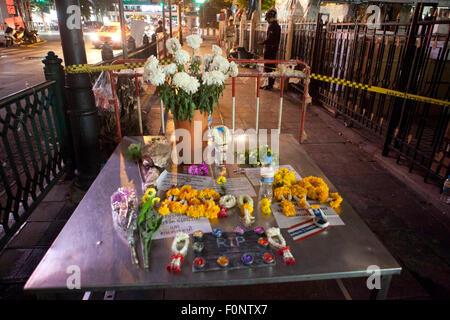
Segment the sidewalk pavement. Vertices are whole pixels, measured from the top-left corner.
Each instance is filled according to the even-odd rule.
[[[365,139],[363,147],[352,129],[347,129],[319,106],[312,105],[308,109],[305,128],[308,139],[301,145],[336,187],[338,192],[347,200],[396,259],[403,268],[402,274],[393,277],[388,299],[441,299],[450,297],[450,250],[448,208],[437,209],[424,194],[418,193],[418,188],[413,188],[396,174],[389,172],[375,155],[374,147]],[[21,288],[75,207],[76,200],[64,197],[71,194],[70,183],[62,182],[55,187],[33,213],[29,220],[0,256],[0,298],[34,298],[23,295]],[[366,278],[295,283],[260,285],[237,287],[154,290],[143,292],[117,292],[115,299],[304,299],[369,299],[370,293],[366,286]],[[255,127],[255,79],[239,78],[236,82],[236,128],[248,129]],[[262,91],[260,106],[260,128],[277,129],[279,89],[270,91]],[[285,97],[282,120],[282,133],[289,133],[298,139],[300,120],[300,100],[297,94],[291,93]],[[224,94],[213,114],[213,125],[224,124],[231,127],[231,82],[229,79]],[[148,102],[146,124],[150,135],[157,135],[161,128],[159,99],[149,98]],[[170,115],[167,124],[167,134],[173,133],[173,122]],[[81,298],[79,294],[67,294],[60,297],[76,299]],[[208,51],[212,42],[202,44],[202,51]],[[96,294],[93,299],[102,299],[102,294]]]

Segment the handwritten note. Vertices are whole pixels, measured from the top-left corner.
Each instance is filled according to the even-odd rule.
[[[165,170],[159,177],[157,181],[157,186],[158,190],[163,190],[165,191],[171,189],[175,184],[179,187],[186,185],[190,185],[194,189],[199,189],[211,188],[214,186],[214,182],[212,178],[208,176],[201,176],[186,174],[176,173],[172,173]]]
[[[168,238],[174,237],[178,232],[184,232],[188,234],[192,234],[195,230],[200,230],[205,233],[213,232],[208,218],[193,218],[182,215],[171,213],[171,214],[164,216],[163,220],[158,230],[154,233],[153,239],[157,239]]]
[[[227,178],[225,185],[226,187],[226,194],[231,194],[237,197],[237,196],[244,195],[248,195],[252,197],[256,197],[256,194],[254,189],[246,177],[238,177],[236,178]],[[216,184],[216,185],[212,188],[218,192],[221,190],[219,185]]]

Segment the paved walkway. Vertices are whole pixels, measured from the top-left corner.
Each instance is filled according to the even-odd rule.
[[[450,297],[450,246],[448,222],[449,210],[445,206],[441,211],[430,203],[430,199],[423,196],[385,168],[384,164],[375,156],[377,147],[364,140],[365,148],[353,129],[347,129],[320,107],[313,105],[308,109],[306,125],[307,140],[302,146],[332,182],[340,193],[351,205],[403,267],[402,275],[393,277],[388,299],[429,299]],[[77,194],[72,192],[69,182],[62,182],[56,186],[32,215],[27,223],[0,256],[0,298],[24,298],[21,288],[75,207]],[[116,299],[344,299],[350,297],[354,299],[368,299],[369,295],[364,279],[344,279],[340,283],[332,280],[291,284],[276,284],[263,286],[187,289],[153,290],[145,292],[118,292]],[[237,104],[236,127],[244,129],[255,128],[255,111],[254,79],[238,79],[237,84]],[[260,128],[277,128],[279,89],[261,92]],[[285,99],[282,122],[282,133],[290,133],[299,138],[300,104],[296,94],[289,94]],[[213,125],[224,123],[231,127],[231,86],[228,86],[213,116]],[[149,98],[147,122],[148,134],[155,135],[161,130],[160,121],[159,100]],[[167,124],[168,133],[173,132],[173,122],[170,117]],[[61,297],[79,299],[80,294],[62,295]],[[95,294],[94,299],[102,299],[102,294]]]

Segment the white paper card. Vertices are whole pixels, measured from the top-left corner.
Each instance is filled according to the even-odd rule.
[[[188,234],[192,234],[195,230],[200,230],[205,233],[213,232],[208,218],[204,217],[200,218],[193,218],[183,215],[172,213],[164,217],[160,226],[153,236],[153,239],[158,239],[175,237],[178,232],[183,232]]]
[[[227,178],[225,183],[226,189],[226,194],[231,194],[237,197],[241,195],[248,195],[252,197],[256,197],[256,194],[254,189],[246,177],[239,177],[235,178]],[[216,184],[213,189],[220,193],[221,189],[219,185],[217,184]]]
[[[208,176],[202,176],[186,174],[178,173],[172,173],[165,170],[161,174],[157,180],[157,186],[158,190],[163,190],[165,191],[171,189],[175,184],[179,187],[186,185],[190,185],[193,189],[197,189],[199,190],[207,188],[211,188],[214,186],[214,182],[212,178]]]

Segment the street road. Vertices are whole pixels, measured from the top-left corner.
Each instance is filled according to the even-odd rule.
[[[62,59],[64,60],[59,33],[39,34],[41,39],[47,42],[29,47],[24,46],[20,47],[0,47],[0,98],[16,92],[44,81],[43,64],[41,60],[45,57],[48,51],[53,51]],[[88,63],[96,63],[101,61],[101,50],[93,48],[90,42],[89,34],[85,33],[85,43]],[[121,50],[114,50],[115,55]]]

